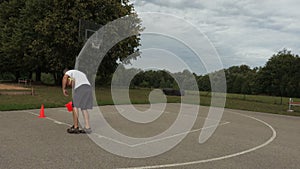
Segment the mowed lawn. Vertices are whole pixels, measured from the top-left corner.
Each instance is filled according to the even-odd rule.
[[[71,96],[67,97],[64,96],[60,87],[46,86],[41,85],[39,86],[34,86],[35,94],[34,96],[28,95],[0,95],[0,111],[16,110],[31,109],[36,109],[40,108],[43,103],[45,108],[62,107],[68,102],[71,101]],[[288,106],[289,98],[282,98],[278,97],[264,96],[249,95],[231,94],[227,94],[226,103],[225,107],[227,108],[245,110],[278,114],[291,115],[300,116],[300,107],[293,107],[294,112],[288,112]],[[129,94],[131,103],[136,104],[142,104],[149,103],[149,94],[153,89],[131,89]],[[100,88],[96,87],[95,93],[98,105],[110,105],[115,103],[112,100],[110,88]],[[211,93],[207,92],[200,92],[200,104],[205,106],[210,106]],[[181,103],[181,97],[177,96],[168,96],[166,100],[170,103]],[[294,98],[293,97],[294,101],[300,102],[300,99]],[[129,102],[124,102],[124,104],[128,104]],[[192,104],[199,104],[194,102]],[[71,90],[68,91],[71,93]]]

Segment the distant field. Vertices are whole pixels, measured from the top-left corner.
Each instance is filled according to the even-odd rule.
[[[63,96],[62,92],[60,87],[44,86],[34,86],[35,94],[34,96],[28,95],[20,95],[16,96],[4,95],[0,95],[0,110],[4,111],[11,110],[34,109],[39,109],[42,103],[47,108],[58,107],[62,107],[71,100],[71,97],[67,97]],[[261,96],[249,95],[231,94],[227,94],[226,104],[226,108],[245,110],[270,113],[300,116],[300,107],[294,107],[295,112],[287,112],[289,98],[282,98],[282,104],[280,97]],[[153,90],[149,89],[130,89],[130,95],[131,103],[136,104],[140,104],[149,103],[148,99],[149,93]],[[97,100],[98,105],[109,105],[114,104],[111,97],[111,93],[109,88],[96,88],[95,93]],[[200,104],[206,106],[210,106],[211,93],[207,92],[200,92]],[[180,97],[176,96],[168,96],[166,100],[170,103],[177,103],[181,102]],[[300,102],[300,99],[294,98],[294,101]]]

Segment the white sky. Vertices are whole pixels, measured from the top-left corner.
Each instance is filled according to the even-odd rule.
[[[299,54],[300,34],[300,0],[206,0],[136,0],[131,2],[133,3],[138,14],[144,12],[160,12],[175,15],[191,23],[206,35],[216,49],[225,68],[235,65],[247,64],[252,67],[264,66],[271,56],[284,48],[291,49],[292,53]],[[171,56],[175,55],[179,55],[182,60],[188,59],[190,53],[178,50],[178,46],[172,44],[172,42],[168,42],[169,48],[173,46],[174,50],[169,53],[155,50],[155,57],[149,54],[149,50],[136,61],[132,62],[134,67],[141,68],[149,67],[148,63],[153,64],[153,59],[156,57],[157,59],[156,63],[169,62],[162,68],[173,72],[185,70],[185,65],[179,65],[177,61],[172,64]],[[142,35],[142,46],[149,46],[150,40],[146,40]],[[200,74],[207,73],[200,68],[193,72]],[[165,26],[171,25],[176,26],[173,22],[164,21]]]

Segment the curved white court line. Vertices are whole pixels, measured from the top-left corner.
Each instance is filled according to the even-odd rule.
[[[120,169],[148,169],[161,168],[176,167],[190,165],[198,164],[203,163],[216,161],[234,157],[238,156],[255,151],[266,146],[272,142],[276,137],[277,135],[276,131],[271,125],[264,121],[251,116],[246,115],[239,113],[231,111],[230,112],[230,113],[237,114],[245,117],[250,118],[257,121],[262,123],[271,129],[272,133],[272,135],[266,142],[262,144],[247,150],[240,152],[232,154],[214,158],[196,161],[194,161],[182,163],[167,164],[161,165],[145,166],[137,167],[119,168]]]
[[[209,162],[221,160],[234,157],[245,154],[250,152],[255,151],[266,146],[272,142],[276,137],[277,135],[276,131],[271,125],[264,121],[251,116],[246,115],[239,113],[231,111],[227,111],[227,112],[240,115],[241,116],[247,117],[262,123],[271,129],[272,133],[272,135],[266,142],[262,144],[247,150],[240,152],[224,156],[208,159],[196,161],[194,161],[182,163],[166,164],[162,165],[144,166],[138,167],[118,168],[119,169],[147,169],[162,168],[175,167],[182,166],[191,165]],[[97,134],[98,137],[100,137],[116,142],[121,144],[125,144],[130,147],[133,146],[139,146],[137,145],[129,145],[125,143],[120,142],[107,137],[103,136]],[[45,118],[49,120],[50,120],[57,124],[62,124],[67,126],[71,126],[72,125],[62,122],[60,122],[54,119],[47,117]],[[33,115],[38,116],[39,114],[29,111],[25,111]],[[225,123],[220,125],[224,125],[230,123],[228,122]],[[197,129],[197,131],[200,130],[202,129]],[[192,132],[194,131],[189,131]]]
[[[231,123],[229,122],[224,122],[226,123],[216,124],[218,125],[213,125],[203,128],[201,128],[193,130],[186,132],[175,134],[171,136],[166,137],[159,139],[152,140],[144,142],[130,146],[130,147],[134,147],[143,145],[151,143],[156,142],[163,140],[168,139],[179,136],[180,135],[188,134],[193,133],[198,131],[207,129],[211,128],[225,125]]]

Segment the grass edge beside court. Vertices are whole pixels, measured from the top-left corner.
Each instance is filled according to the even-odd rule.
[[[61,87],[47,86],[34,86],[35,90],[35,96],[27,95],[12,96],[8,95],[0,95],[0,111],[23,110],[36,109],[40,108],[41,104],[44,104],[45,108],[51,108],[64,107],[65,104],[71,100],[71,97],[64,97],[61,91]],[[293,112],[288,112],[288,104],[289,98],[274,97],[270,96],[251,95],[233,94],[227,94],[225,108],[240,110],[254,111],[259,112],[276,114],[296,116],[300,116],[300,107],[292,107],[296,110]],[[148,98],[149,94],[153,89],[131,89],[130,92],[131,104],[148,104],[149,102]],[[99,106],[108,105],[113,105],[114,103],[112,100],[111,95],[110,88],[101,88],[97,87],[95,91],[95,95],[97,99],[97,103]],[[207,92],[200,92],[200,105],[205,106],[210,106],[211,93]],[[177,96],[167,96],[167,103],[181,103],[181,98]],[[300,101],[300,99],[295,98],[294,101]]]

